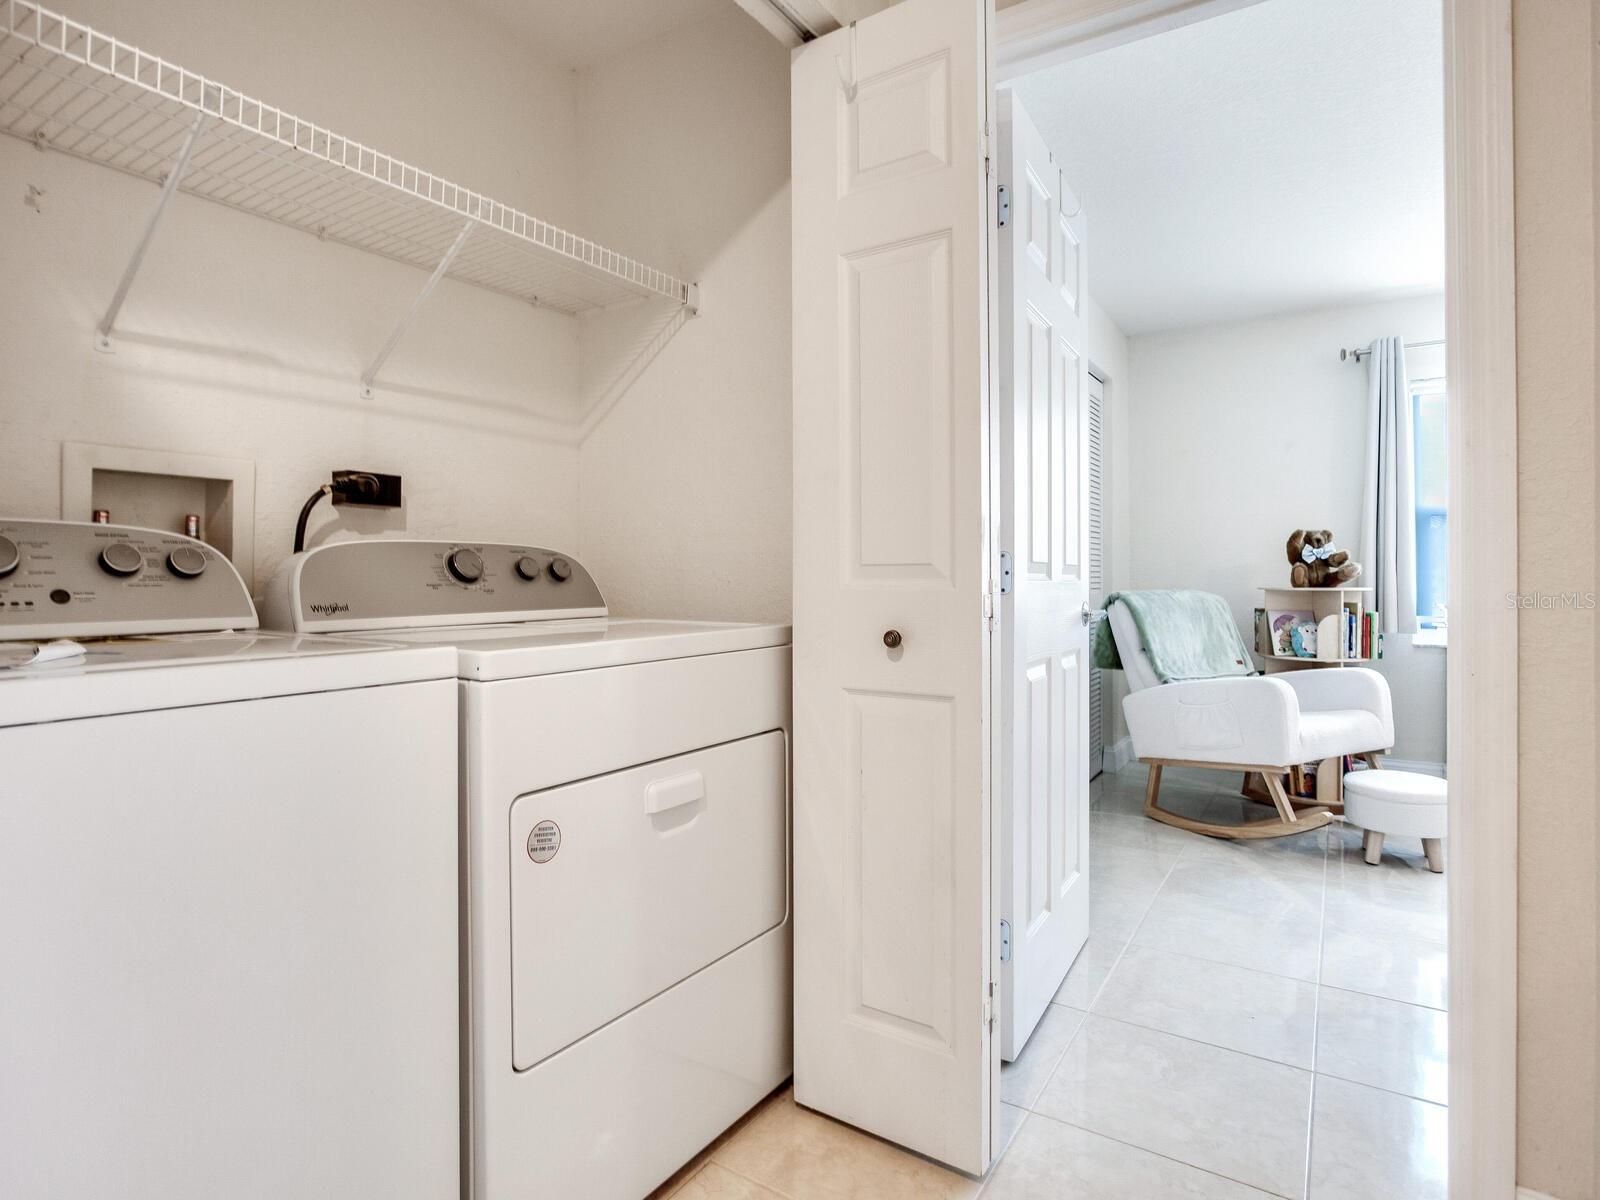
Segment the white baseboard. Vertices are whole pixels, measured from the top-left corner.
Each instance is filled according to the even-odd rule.
[[[1446,763],[1424,760],[1410,760],[1384,756],[1381,760],[1382,767],[1389,769],[1408,771],[1442,777],[1446,776]]]
[[[1115,773],[1135,760],[1130,736],[1125,736],[1104,747],[1102,771]]]
[[[1519,1186],[1516,1191],[1516,1200],[1558,1200],[1554,1196],[1528,1188]]]

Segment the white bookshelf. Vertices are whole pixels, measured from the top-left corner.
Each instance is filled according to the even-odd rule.
[[[1310,612],[1318,625],[1318,658],[1266,652],[1252,629],[1253,648],[1266,673],[1332,667],[1363,665],[1372,662],[1371,656],[1345,654],[1342,619],[1345,612],[1354,612],[1359,622],[1361,614],[1371,610],[1373,589],[1358,587],[1321,588],[1317,587],[1263,586],[1261,607],[1269,612],[1294,610]]]

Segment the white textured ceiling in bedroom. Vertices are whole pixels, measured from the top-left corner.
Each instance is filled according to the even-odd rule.
[[[1015,89],[1056,155],[1089,215],[1089,291],[1129,335],[1443,289],[1444,273],[1441,27],[1439,0],[1267,0],[1213,19],[1062,64],[1018,81]]]

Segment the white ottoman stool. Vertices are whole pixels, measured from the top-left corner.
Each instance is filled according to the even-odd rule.
[[[1447,834],[1447,785],[1445,779],[1401,770],[1367,770],[1348,772],[1344,777],[1345,820],[1365,831],[1363,843],[1366,863],[1376,865],[1379,861],[1385,835],[1420,837],[1430,870],[1438,874],[1444,870],[1444,859],[1441,841]]]

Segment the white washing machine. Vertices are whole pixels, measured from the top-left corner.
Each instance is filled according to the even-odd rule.
[[[15,1200],[67,1197],[172,1200],[392,1197],[444,1200],[460,1195],[455,656],[440,650],[258,633],[250,597],[230,563],[210,547],[175,534],[113,526],[0,519],[0,1196]]]
[[[787,626],[609,619],[599,588],[577,560],[539,547],[386,540],[333,543],[296,556],[269,586],[262,608],[266,623],[302,632],[350,633],[457,648],[461,692],[461,796],[467,848],[470,1195],[477,1200],[640,1200],[786,1078],[791,1072],[789,869],[790,638]]]

